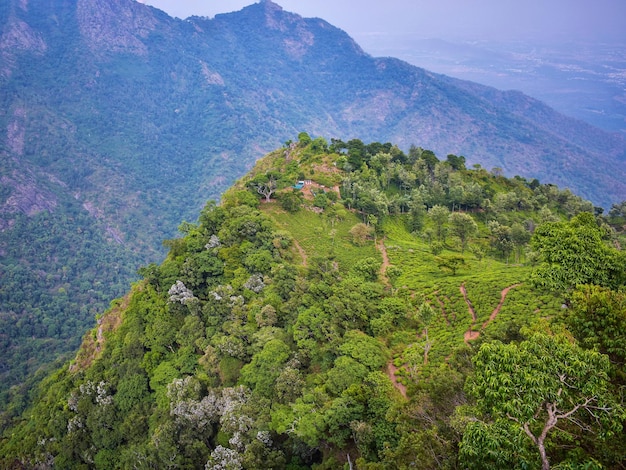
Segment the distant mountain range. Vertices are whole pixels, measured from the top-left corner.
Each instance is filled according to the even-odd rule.
[[[6,0],[0,6],[0,228],[0,346],[2,387],[19,382],[60,351],[72,350],[96,313],[114,296],[123,293],[137,266],[161,258],[160,241],[175,235],[180,220],[195,220],[205,200],[217,197],[260,156],[306,130],[309,134],[395,143],[407,150],[411,144],[434,151],[441,157],[451,154],[466,156],[467,163],[564,186],[602,207],[626,199],[626,144],[624,139],[562,115],[531,97],[437,75],[394,58],[371,58],[344,32],[320,19],[304,19],[267,0],[213,19],[193,17],[183,21],[132,0],[68,0],[49,2]]]
[[[560,112],[611,132],[619,132],[626,136],[626,44],[612,43],[593,43],[582,41],[555,42],[551,43],[536,42],[531,39],[504,42],[496,41],[465,41],[461,42],[436,39],[413,38],[405,33],[381,34],[374,35],[362,35],[355,38],[364,49],[376,56],[393,56],[435,72],[492,86],[502,90],[519,90],[548,104]]]

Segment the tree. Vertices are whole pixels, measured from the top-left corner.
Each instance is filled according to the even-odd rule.
[[[301,191],[288,191],[280,196],[280,203],[282,208],[291,213],[297,212],[300,208],[303,201],[303,197]]]
[[[496,221],[491,221],[487,224],[491,234],[491,246],[497,251],[501,253],[503,259],[507,261],[514,246],[512,238],[511,228]]]
[[[382,342],[369,336],[361,331],[357,330],[347,331],[344,337],[344,341],[338,349],[343,354],[351,357],[358,362],[371,370],[379,370],[387,362],[389,353]]]
[[[313,202],[313,206],[317,207],[321,209],[325,209],[328,205],[328,199],[325,193],[322,192],[320,193],[315,194]]]
[[[531,278],[535,285],[556,291],[563,291],[581,284],[594,284],[612,288],[618,288],[626,282],[626,258],[625,254],[607,245],[603,239],[605,232],[597,223],[594,216],[590,213],[581,213],[567,222],[555,222],[542,224],[536,229],[531,242],[532,247],[541,255],[541,263]]]
[[[430,303],[424,302],[420,307],[417,313],[417,318],[424,327],[423,334],[424,341],[423,345],[424,353],[424,365],[428,363],[428,355],[431,348],[432,348],[433,342],[429,337],[428,330],[430,324],[435,316],[435,312]]]
[[[457,255],[452,255],[450,256],[437,256],[435,259],[437,263],[438,267],[444,271],[449,272],[454,276],[459,268],[466,265],[465,257]]]
[[[435,153],[430,150],[422,150],[419,157],[425,164],[432,177],[432,175],[435,167],[439,160],[436,156]]]
[[[270,202],[271,197],[276,191],[278,187],[277,178],[273,173],[269,172],[265,174],[261,174],[257,176],[251,181],[250,180],[249,186],[253,187],[260,194],[266,198],[266,202]]]
[[[394,265],[389,265],[385,270],[385,275],[389,280],[392,286],[394,285],[399,278],[403,273],[402,269]]]
[[[466,168],[465,166],[466,160],[464,156],[457,156],[453,154],[449,154],[446,161],[453,169],[458,170],[465,170]]]
[[[570,302],[571,307],[567,312],[565,320],[569,328],[583,346],[597,350],[608,355],[613,364],[624,366],[626,362],[626,292],[620,292],[597,286],[585,285],[577,288],[572,294]]]
[[[379,260],[370,257],[359,260],[355,263],[350,272],[367,281],[375,282],[378,278],[379,273],[381,264]]]
[[[422,229],[423,225],[423,221],[426,214],[426,208],[424,204],[424,195],[420,189],[413,189],[411,192],[409,202],[408,200],[408,205],[410,213],[409,226],[411,231],[418,231]]]
[[[290,349],[284,342],[278,339],[272,339],[266,343],[261,351],[253,356],[252,361],[241,369],[241,379],[244,384],[248,385],[255,391],[268,398],[272,395],[274,388],[274,384],[290,354]]]
[[[516,252],[516,262],[519,262],[521,255],[522,250],[525,245],[530,241],[531,237],[531,233],[520,223],[517,222],[512,224],[511,231],[511,240],[517,249]]]
[[[525,434],[539,454],[543,470],[548,470],[550,466],[546,445],[549,438],[562,436],[561,429],[566,428],[568,433],[581,436],[584,432],[601,429],[606,436],[621,430],[620,420],[624,418],[624,411],[609,392],[610,383],[608,376],[610,365],[607,357],[595,351],[584,350],[563,336],[552,336],[538,333],[519,344],[504,344],[498,341],[483,344],[474,359],[475,371],[467,380],[466,391],[477,400],[477,409],[492,423],[469,424],[470,427],[483,426],[486,433],[493,432],[506,421]],[[485,439],[472,439],[477,433],[469,432],[463,437],[461,456],[471,454],[471,449],[484,443]]]
[[[445,242],[445,232],[444,225],[448,220],[450,212],[445,206],[435,205],[429,209],[428,214],[436,227],[437,240]]]
[[[463,254],[467,244],[468,238],[477,232],[478,228],[477,224],[470,215],[463,213],[456,212],[449,215],[449,222],[451,227],[451,231],[460,239],[461,243],[462,252]]]
[[[358,223],[352,227],[349,232],[352,238],[353,243],[357,245],[361,246],[365,244],[368,238],[373,232],[373,228],[363,223]]]
[[[308,133],[303,131],[298,134],[298,140],[301,147],[304,147],[308,145],[312,142],[312,140]]]

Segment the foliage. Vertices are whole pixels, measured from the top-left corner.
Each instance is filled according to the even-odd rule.
[[[539,453],[542,469],[550,468],[548,450],[553,445],[550,440],[562,438],[559,434],[566,429],[568,434],[581,436],[592,429],[604,429],[599,438],[605,438],[621,431],[621,423],[624,413],[610,393],[608,358],[594,351],[584,350],[569,342],[565,337],[536,334],[526,341],[516,344],[489,343],[483,344],[474,359],[475,371],[468,379],[467,386],[468,393],[476,399],[478,408],[486,419],[495,421],[496,426],[483,428],[483,432],[501,434],[502,425],[497,424],[499,420],[507,420],[519,430],[523,431]],[[483,447],[483,438],[475,432],[465,434],[462,445],[468,454],[473,446]],[[502,453],[509,462],[514,461],[513,448],[502,447],[497,451]]]
[[[591,285],[584,285],[577,288],[572,294],[570,300],[570,308],[565,316],[565,321],[574,335],[580,340],[582,345],[588,348],[597,350],[608,355],[612,363],[623,366],[626,362],[626,294],[622,291],[614,291],[607,288]]]
[[[367,240],[372,234],[374,231],[371,227],[362,223],[360,223],[353,226],[350,231],[350,235],[352,236],[352,241],[357,245],[361,246],[365,244]]]
[[[452,275],[456,275],[458,269],[465,265],[466,265],[465,259],[463,256],[454,255],[450,256],[445,256],[437,257],[436,261],[439,268],[446,272],[450,272]]]
[[[539,290],[527,280],[533,270],[531,254],[513,264],[495,241],[499,232],[523,253],[531,229],[542,233],[544,219],[566,216],[556,191],[548,203],[545,187],[465,168],[460,159],[438,160],[432,152],[416,149],[408,156],[389,144],[331,140],[331,145],[302,133],[298,142],[265,156],[251,172],[223,195],[221,203],[208,202],[196,222],[180,224],[181,237],[165,242],[170,252],[162,264],[151,264],[140,270],[143,280],[99,318],[99,325],[85,336],[77,358],[43,381],[30,408],[19,417],[19,402],[0,442],[0,465],[125,468],[135,465],[151,468],[335,468],[357,464],[361,468],[463,467],[478,468],[538,467],[540,439],[549,459],[566,466],[595,461],[610,468],[623,458],[618,437],[621,409],[613,404],[624,375],[621,349],[622,291],[598,287],[578,288],[571,296]],[[544,420],[552,407],[581,406],[541,438]],[[277,185],[268,201],[260,201],[256,187],[271,175]],[[584,349],[561,336],[548,336],[551,329],[576,335]],[[295,192],[292,182],[311,177],[310,188]],[[542,245],[541,254],[546,260],[560,243]],[[619,261],[620,253],[612,247],[606,263]],[[320,177],[340,188],[321,190]],[[578,432],[578,424],[595,430],[594,436]],[[581,217],[549,224],[580,224]],[[296,194],[293,206],[285,207],[283,200]],[[500,193],[498,207],[487,201]]]
[[[478,226],[472,217],[468,214],[455,212],[449,215],[449,220],[451,232],[459,238],[461,242],[461,253],[464,253],[469,238],[475,234],[478,230]]]
[[[539,203],[571,216],[582,208],[594,208],[570,193],[536,181],[505,182],[482,171],[469,170],[472,158],[480,155],[486,167],[501,166],[503,173],[515,174],[522,160],[529,177],[557,178],[608,208],[619,193],[624,176],[616,156],[625,153],[622,140],[561,116],[539,103],[521,95],[455,82],[392,59],[368,58],[345,33],[324,23],[301,18],[262,2],[240,12],[211,19],[195,17],[183,22],[128,0],[111,9],[102,2],[31,2],[26,10],[18,0],[3,1],[0,36],[12,39],[19,24],[20,47],[7,47],[0,82],[2,184],[0,188],[0,275],[3,281],[0,322],[2,344],[0,352],[6,363],[0,376],[1,403],[28,395],[24,380],[51,360],[66,360],[99,313],[135,279],[137,266],[164,261],[161,240],[175,238],[180,220],[194,220],[207,199],[217,198],[265,152],[289,142],[275,152],[289,161],[275,185],[256,186],[271,199],[306,175],[329,188],[341,183],[340,168],[360,177],[357,197],[348,207],[357,208],[364,223],[371,214],[380,222],[385,215],[411,212],[413,231],[428,223],[423,212],[434,205],[478,213],[490,201],[497,210],[534,210]],[[369,144],[355,138],[344,142],[299,131],[308,128],[320,134],[352,133],[383,140]],[[259,194],[255,190],[229,194],[221,203],[256,205]],[[435,153],[450,147],[449,132],[455,135],[456,154],[440,160]],[[381,90],[395,106],[382,109],[370,98]],[[285,210],[297,210],[303,203],[284,197]],[[440,131],[419,133],[425,122]],[[614,225],[620,227],[619,205],[613,212]],[[367,169],[376,176],[376,184],[368,184]],[[324,157],[335,152],[341,155],[332,163]],[[180,279],[191,289],[194,279]],[[407,93],[415,85],[423,92]],[[393,137],[397,145],[384,141]]]
[[[543,224],[537,228],[532,240],[532,246],[541,256],[541,263],[533,275],[533,281],[539,286],[553,290],[562,290],[570,289],[580,284],[595,284],[614,288],[624,284],[626,280],[626,257],[623,253],[608,245],[604,240],[606,233],[598,225],[593,215],[589,213],[581,213],[568,222],[556,222]]]

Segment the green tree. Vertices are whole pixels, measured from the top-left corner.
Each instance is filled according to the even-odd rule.
[[[416,316],[417,319],[423,327],[423,339],[424,359],[424,364],[428,364],[428,355],[431,348],[434,342],[429,337],[428,329],[432,321],[435,316],[435,311],[429,303],[425,302],[420,306]]]
[[[384,344],[377,340],[358,330],[351,330],[346,333],[344,337],[344,342],[339,349],[341,353],[351,357],[371,370],[378,370],[387,362],[389,354]]]
[[[368,368],[350,356],[342,355],[335,359],[333,368],[328,371],[325,386],[328,392],[336,396],[340,395],[341,393],[353,384],[360,384],[369,372]]]
[[[287,191],[287,192],[280,194],[280,203],[282,208],[290,213],[294,213],[298,211],[302,205],[303,199],[302,193],[299,191]]]
[[[466,160],[464,156],[457,156],[453,154],[449,154],[446,161],[453,169],[458,170],[465,170],[466,168],[465,166]]]
[[[394,265],[389,265],[385,270],[385,275],[389,280],[392,286],[393,286],[403,273],[402,269]]]
[[[282,367],[289,357],[290,353],[289,347],[282,341],[278,339],[272,339],[266,343],[262,350],[257,354],[253,356],[251,363],[245,365],[241,370],[241,378],[243,382],[257,392],[266,397],[270,397],[273,391],[275,381],[279,377]]]
[[[304,147],[308,145],[312,142],[312,140],[308,133],[303,131],[298,134],[298,140],[301,147]]]
[[[626,293],[622,291],[614,291],[610,289],[591,285],[584,285],[577,288],[572,294],[570,302],[571,308],[566,311],[565,320],[569,328],[584,347],[595,349],[609,356],[613,364],[624,366],[626,362]]]
[[[358,223],[352,227],[349,232],[352,238],[353,243],[360,246],[363,246],[374,231],[373,228],[363,223]]]
[[[314,197],[313,203],[314,207],[319,207],[317,208],[325,209],[328,205],[328,199],[325,193],[317,193]]]
[[[424,196],[421,190],[417,189],[413,189],[411,193],[408,205],[410,213],[409,226],[411,231],[419,231],[423,228],[423,223],[426,213],[426,208],[424,202]]]
[[[491,234],[491,244],[492,248],[501,254],[502,258],[508,262],[511,253],[514,247],[512,237],[511,228],[496,221],[491,221],[487,224]]]
[[[360,260],[355,263],[351,270],[351,273],[363,278],[364,280],[369,281],[377,281],[381,265],[380,261],[374,258],[369,257]]]
[[[338,337],[338,333],[328,314],[317,306],[313,306],[299,313],[296,321],[293,327],[293,335],[297,346],[312,355],[321,354],[336,341]]]
[[[265,174],[257,176],[250,184],[260,194],[265,197],[266,202],[270,202],[271,196],[275,193],[278,188],[278,185],[276,176],[270,173]]]
[[[564,337],[535,334],[530,339],[519,344],[484,343],[473,360],[476,369],[466,382],[466,391],[477,400],[477,408],[486,420],[492,420],[492,424],[486,426],[485,431],[498,431],[494,425],[499,420],[507,420],[526,435],[539,454],[543,470],[550,469],[547,441],[562,436],[560,429],[566,428],[568,433],[581,436],[591,429],[600,430],[599,438],[621,430],[620,420],[624,418],[624,412],[611,394],[608,375],[610,368],[608,357],[595,351],[585,350],[574,344]],[[480,448],[486,440],[472,439],[472,433],[467,433],[462,440],[461,457],[476,447]]]
[[[445,242],[445,225],[449,218],[450,213],[448,209],[444,206],[439,205],[435,205],[428,210],[428,215],[431,219],[435,225],[437,238],[440,242],[441,241]]]
[[[536,229],[531,242],[532,247],[540,254],[541,263],[530,279],[537,285],[555,291],[564,291],[580,284],[596,284],[611,288],[617,288],[623,285],[626,280],[626,255],[605,243],[603,239],[605,232],[597,223],[594,216],[589,213],[581,213],[567,222],[544,223]]]
[[[436,164],[439,163],[439,159],[436,157],[435,153],[430,150],[420,150],[422,151],[417,153],[419,153],[419,159],[423,161],[431,175],[433,174]]]
[[[455,275],[459,268],[466,265],[465,257],[457,255],[451,255],[449,256],[437,256],[435,259],[438,267],[445,272],[449,272],[453,275]]]
[[[516,262],[519,262],[520,260],[523,247],[527,245],[531,238],[531,234],[521,223],[515,222],[511,227],[511,242],[515,245],[516,249]]]
[[[452,233],[460,239],[461,243],[462,253],[464,253],[468,239],[476,233],[478,229],[477,224],[471,216],[465,213],[453,212],[449,217],[449,221]]]

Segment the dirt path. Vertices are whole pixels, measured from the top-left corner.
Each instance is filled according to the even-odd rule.
[[[308,260],[307,255],[305,251],[302,247],[297,241],[298,240],[293,239],[294,245],[298,251],[300,256],[301,256],[302,262],[303,267],[307,267],[308,263]]]
[[[469,312],[472,318],[474,324],[477,320],[475,310],[472,304],[467,295],[467,291],[463,282],[460,287],[460,290],[466,303],[467,303]]]
[[[460,287],[460,290],[468,306],[469,312],[472,318],[472,322],[469,329],[464,333],[464,340],[466,344],[473,340],[477,339],[480,335],[480,331],[474,331],[473,328],[477,320],[477,317],[473,306],[467,295],[467,293],[464,282]],[[489,319],[482,324],[480,329],[482,330],[490,323],[495,320],[495,319],[499,313],[510,290],[521,285],[518,283],[505,288],[501,292],[501,298],[499,303],[490,315]]]
[[[490,316],[488,320],[484,322],[481,328],[483,329],[491,322],[496,318],[500,311],[504,303],[505,299],[507,295],[510,290],[521,285],[519,283],[508,287],[502,290],[501,295],[501,299],[497,307],[493,311]]]
[[[401,394],[405,398],[407,397],[406,392],[406,386],[398,381],[397,378],[396,373],[398,369],[394,364],[392,359],[388,364],[387,370],[387,374],[389,378],[394,386]]]
[[[387,286],[392,286],[386,274],[386,270],[390,265],[390,263],[384,242],[384,238],[377,242],[376,247],[380,252],[382,256],[383,262],[380,269],[380,273],[381,277],[384,281]]]

